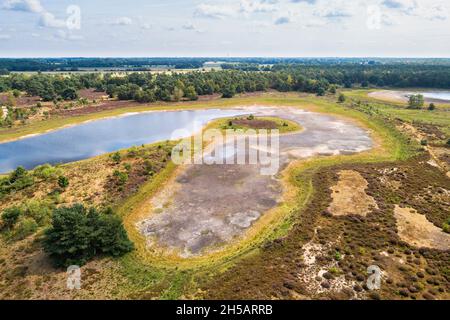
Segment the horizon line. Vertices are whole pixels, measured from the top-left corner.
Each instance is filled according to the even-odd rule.
[[[93,59],[97,58],[116,59],[158,59],[162,58],[183,59],[189,58],[196,59],[252,59],[256,58],[267,59],[450,59],[450,56],[262,56],[253,55],[245,56],[191,56],[187,55],[173,56],[132,56],[104,56],[98,55],[100,56],[0,56],[0,59]]]

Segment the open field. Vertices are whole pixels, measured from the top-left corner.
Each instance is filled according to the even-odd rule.
[[[450,216],[447,204],[450,183],[443,166],[427,164],[435,154],[433,145],[423,149],[419,142],[425,138],[436,142],[443,151],[438,160],[448,155],[441,143],[449,137],[449,119],[447,111],[438,109],[434,112],[409,110],[399,106],[376,102],[360,91],[344,92],[352,100],[338,105],[334,96],[319,97],[289,93],[272,93],[228,99],[170,104],[134,105],[77,116],[59,117],[0,131],[0,140],[4,141],[101,118],[117,116],[131,112],[245,106],[289,107],[333,116],[366,129],[375,143],[371,150],[352,155],[320,156],[292,161],[280,174],[279,180],[283,187],[283,200],[259,219],[245,235],[219,251],[188,258],[148,251],[146,240],[136,227],[136,223],[147,217],[152,205],[150,199],[171,183],[180,169],[171,163],[168,155],[169,143],[121,151],[122,159],[119,165],[107,155],[60,167],[72,183],[60,196],[57,202],[48,194],[56,186],[54,181],[40,182],[12,196],[13,202],[1,200],[2,209],[26,198],[50,201],[56,206],[77,202],[100,206],[111,203],[122,218],[130,238],[135,244],[135,251],[117,259],[104,258],[92,261],[82,268],[87,285],[77,292],[64,290],[64,271],[51,266],[41,248],[42,229],[32,236],[13,241],[5,237],[1,239],[0,284],[2,298],[128,298],[151,299],[209,298],[288,299],[325,298],[347,299],[351,298],[434,299],[448,299],[449,286],[448,251],[429,247],[420,248],[404,241],[395,212],[397,206],[415,209],[433,225],[433,232],[443,233],[443,226]],[[356,206],[354,212],[335,214],[340,208],[337,192],[345,194],[353,186],[366,206]],[[383,270],[383,284],[381,291],[373,292],[365,288],[366,268],[374,263]],[[125,185],[117,184],[113,171],[129,171],[125,164],[132,165]],[[145,161],[150,154],[152,158],[152,175],[148,176]],[[356,185],[351,185],[345,175],[350,173],[356,177]],[[405,130],[405,123],[413,127],[413,131]]]

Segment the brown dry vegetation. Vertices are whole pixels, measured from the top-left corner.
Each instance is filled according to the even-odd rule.
[[[94,89],[83,89],[78,91],[78,94],[80,98],[84,98],[92,101],[95,100],[97,101],[106,99],[108,98],[108,94],[105,92],[101,91],[97,91]]]
[[[161,143],[157,145],[136,147],[120,152],[121,158],[120,162],[115,162],[109,154],[71,164],[60,166],[61,174],[68,177],[70,184],[63,192],[58,186],[57,179],[43,179],[35,178],[35,185],[12,194],[2,199],[0,203],[0,211],[12,206],[21,204],[29,200],[44,200],[49,198],[56,201],[58,205],[69,205],[77,203],[83,203],[89,206],[106,207],[115,205],[135,192],[146,181],[165,167],[170,160],[170,144]],[[127,181],[120,185],[114,175],[114,171],[125,172],[128,177]]]
[[[448,205],[434,201],[432,197],[422,197],[431,185],[435,193],[440,189],[450,189],[450,181],[435,168],[427,165],[417,165],[425,160],[419,158],[393,166],[389,164],[367,165],[349,165],[326,169],[315,175],[313,180],[315,193],[310,205],[295,218],[296,223],[287,236],[269,243],[262,248],[260,254],[253,255],[244,259],[218,277],[205,284],[206,298],[232,299],[237,297],[251,299],[295,299],[301,297],[337,299],[365,298],[380,299],[449,299],[450,277],[448,263],[450,257],[450,247],[446,251],[415,247],[413,244],[404,242],[397,233],[396,220],[394,216],[394,209],[396,205],[420,207],[420,211],[431,221],[440,227],[450,215]],[[338,171],[350,170],[359,172],[368,182],[367,194],[373,197],[379,205],[379,209],[373,208],[366,217],[356,216],[332,216],[327,209],[332,200],[330,187],[339,181]],[[369,291],[366,285],[367,269],[371,265],[378,265],[384,272],[381,291]],[[387,182],[398,181],[401,187],[397,189]],[[313,251],[314,263],[311,267],[311,253]]]
[[[33,96],[21,95],[20,97],[14,98],[14,99],[16,103],[16,107],[21,108],[30,106],[34,106],[42,99],[38,96]],[[0,105],[6,104],[8,101],[9,93],[1,93],[0,96]]]
[[[58,206],[66,206],[77,203],[101,208],[114,207],[133,194],[145,183],[152,180],[170,161],[171,143],[161,143],[156,145],[136,147],[120,152],[121,157],[120,161],[116,161],[109,155],[100,156],[95,158],[59,167],[60,173],[67,177],[70,183],[64,191],[59,188],[56,179],[36,179],[33,185],[25,189],[5,197],[0,203],[0,212],[6,208],[26,203],[30,200],[37,201],[45,201]],[[115,260],[108,258],[94,260],[82,267],[82,290],[76,291],[67,290],[66,283],[67,276],[64,270],[54,268],[42,248],[43,232],[46,226],[42,226],[34,235],[18,241],[8,238],[6,234],[0,236],[0,299],[70,299],[79,298],[100,299],[125,298],[123,289],[127,281],[120,272],[120,265]],[[114,171],[125,172],[128,177],[124,183],[119,181]]]

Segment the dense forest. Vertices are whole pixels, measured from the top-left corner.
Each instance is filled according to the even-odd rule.
[[[175,69],[197,69],[202,68],[205,62],[213,61],[222,63],[227,68],[234,65],[246,65],[253,70],[259,69],[259,66],[284,65],[311,66],[322,66],[385,65],[389,66],[398,65],[415,65],[450,66],[450,59],[390,58],[269,58],[253,57],[244,58],[222,57],[214,57],[194,58],[190,57],[168,58],[159,58],[0,58],[0,74],[7,74],[8,72],[45,71],[75,71],[89,69],[112,69],[143,71],[153,68],[164,67]]]
[[[246,63],[229,65],[227,70],[205,72],[197,71],[186,73],[179,73],[153,74],[145,72],[130,73],[125,76],[116,76],[110,73],[75,73],[68,76],[60,74],[55,75],[39,73],[32,75],[14,73],[0,77],[0,92],[25,92],[32,96],[40,96],[44,101],[73,100],[78,99],[77,90],[94,88],[100,92],[106,92],[111,98],[116,97],[120,100],[134,100],[141,102],[195,100],[201,95],[221,94],[225,98],[232,98],[235,94],[273,89],[283,92],[294,91],[314,93],[318,95],[324,95],[328,91],[334,92],[337,87],[405,87],[450,88],[450,66],[434,65],[409,65],[405,64],[385,65],[365,65],[355,64],[319,66],[315,65],[277,64],[260,70],[257,65]]]

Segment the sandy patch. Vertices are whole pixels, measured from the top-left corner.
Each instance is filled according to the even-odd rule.
[[[395,102],[408,102],[408,98],[407,97],[408,93],[399,91],[375,91],[377,92],[372,92],[368,94],[369,97],[374,98],[380,100]]]
[[[450,235],[445,233],[440,229],[427,220],[426,216],[420,214],[415,210],[411,208],[402,208],[396,205],[394,212],[397,222],[397,226],[399,235],[402,240],[416,247],[423,247],[444,250],[450,250]]]
[[[358,299],[358,294],[353,289],[353,287],[358,284],[352,280],[347,280],[343,274],[336,274],[330,279],[326,280],[324,276],[329,270],[338,269],[338,262],[334,260],[329,262],[324,265],[317,263],[318,258],[325,255],[332,248],[333,242],[326,245],[318,244],[314,239],[303,246],[303,261],[305,266],[297,276],[304,286],[310,295],[315,295],[327,292],[340,292],[345,289],[353,294],[352,299]]]
[[[350,170],[345,170],[340,172],[339,173],[339,182],[331,188],[333,200],[328,210],[335,216],[356,215],[366,216],[370,212],[373,207],[377,208],[377,205],[374,199],[366,194],[365,191],[368,185],[367,181],[358,172]]]

